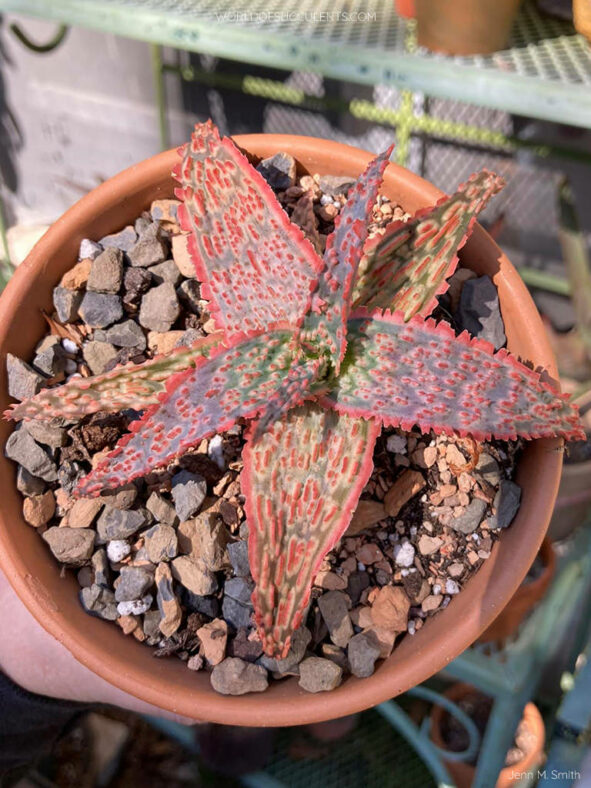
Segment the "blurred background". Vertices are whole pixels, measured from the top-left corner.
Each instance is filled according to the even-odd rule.
[[[0,0],[0,145],[2,262],[5,280],[46,228],[85,193],[122,169],[187,139],[194,123],[211,117],[223,133],[282,132],[333,139],[378,153],[395,140],[395,160],[450,193],[474,171],[487,166],[504,176],[508,184],[481,219],[530,287],[558,356],[566,388],[588,403],[591,377],[591,290],[589,266],[591,226],[591,2],[563,0],[479,3],[422,0],[396,3],[388,0],[283,3],[273,0]],[[569,465],[550,533],[557,561],[543,597],[533,601],[526,621],[502,643],[469,649],[423,692],[408,693],[392,707],[372,711],[324,729],[257,732],[201,731],[198,741],[182,727],[118,712],[88,715],[62,740],[49,760],[30,771],[22,785],[85,786],[239,784],[278,786],[345,785],[403,786],[443,784],[427,729],[433,695],[453,686],[484,736],[479,752],[469,751],[470,775],[451,773],[461,785],[493,786],[508,749],[531,746],[503,728],[503,715],[512,716],[512,707],[533,700],[545,719],[545,736],[539,741],[536,768],[522,775],[520,784],[591,786],[591,764],[586,749],[591,727],[591,670],[587,663],[591,574],[587,517],[590,508],[591,452],[581,453]],[[234,735],[232,746],[260,754],[259,762],[244,764],[245,775],[220,776],[213,743]],[[477,9],[490,15],[485,27],[471,24]],[[461,683],[473,684],[479,692],[466,700]],[[458,750],[472,747],[460,729]]]

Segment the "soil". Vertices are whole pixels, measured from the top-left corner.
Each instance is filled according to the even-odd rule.
[[[84,553],[79,543],[66,543],[75,529],[95,531],[102,514],[85,512],[85,520],[70,521],[74,483],[123,435],[139,413],[128,411],[117,414],[95,414],[75,423],[54,424],[59,437],[34,434],[57,469],[58,482],[23,476],[19,488],[25,495],[25,518],[43,535],[56,526],[46,541],[65,566],[77,572],[82,601],[89,613],[116,621],[124,633],[153,648],[155,657],[183,659],[191,670],[209,670],[235,659],[262,670],[242,671],[238,692],[264,689],[267,679],[297,674],[303,657],[316,656],[337,665],[343,674],[370,675],[378,659],[390,655],[397,637],[411,636],[422,627],[426,618],[444,609],[489,555],[501,529],[493,527],[494,501],[500,486],[512,478],[520,442],[484,442],[385,428],[376,444],[373,471],[348,532],[321,565],[299,646],[282,664],[262,657],[249,600],[252,584],[245,550],[239,547],[248,535],[240,484],[243,425],[202,443],[170,467],[149,474],[117,495],[98,499],[118,511],[118,522],[137,516],[138,527]],[[190,343],[214,330],[207,302],[201,298],[176,218],[177,200],[160,200],[115,239],[122,253],[109,264],[121,264],[119,289],[104,300],[117,322],[108,317],[102,328],[92,327],[77,313],[72,319],[60,321],[57,312],[48,317],[48,336],[55,339],[53,367],[44,366],[42,385],[58,385],[73,375],[90,376],[131,360],[137,364],[176,345]],[[276,196],[321,252],[346,197],[323,192],[320,176],[303,176]],[[85,239],[81,248],[83,259],[64,277],[58,291],[73,303],[83,298],[96,255],[104,248]],[[208,591],[198,590],[176,559],[196,554],[194,524],[208,522],[199,549],[213,556],[207,569]],[[329,594],[344,600],[347,638],[336,638],[319,599]],[[373,210],[372,235],[395,219],[407,219],[403,209],[380,196]],[[188,472],[193,486],[186,494],[201,497],[184,501],[183,506],[197,504],[189,518],[178,518],[180,503],[170,495],[179,471]],[[146,585],[121,601],[123,576],[131,584],[130,568],[145,569]],[[357,641],[357,667],[353,669],[348,639],[365,632],[367,642]],[[51,342],[46,337],[29,363],[35,366]],[[159,287],[156,315],[150,313],[149,293]],[[137,337],[137,345],[121,347],[123,331]],[[234,674],[229,686],[218,680],[217,691],[236,692]],[[162,605],[161,581],[172,591],[172,600]],[[93,303],[93,324],[101,323],[100,307]],[[451,319],[444,303],[435,316]],[[167,552],[155,560],[153,551],[164,545]],[[397,589],[396,606],[389,605],[392,589]],[[32,375],[19,369],[28,386]],[[457,293],[466,277],[459,276],[455,289]],[[143,583],[141,571],[132,580]]]

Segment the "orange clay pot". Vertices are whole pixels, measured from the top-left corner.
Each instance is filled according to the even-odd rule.
[[[415,0],[395,0],[395,10],[398,16],[405,18],[415,18],[416,14],[415,4]]]
[[[416,0],[416,15],[418,27],[418,44],[434,51],[457,55],[486,54],[503,49],[507,44],[512,24],[517,12],[520,0],[452,0]]]
[[[15,464],[0,456],[0,486],[3,492],[0,519],[0,564],[21,599],[44,628],[67,647],[80,662],[116,686],[155,705],[191,717],[219,723],[253,726],[297,725],[341,717],[373,706],[427,679],[474,642],[516,591],[537,553],[554,504],[562,462],[559,438],[530,441],[520,458],[517,479],[523,490],[521,507],[512,526],[503,533],[490,558],[446,609],[428,621],[414,637],[406,637],[369,679],[349,678],[331,693],[310,694],[299,688],[295,678],[273,683],[266,692],[231,698],[214,693],[206,673],[193,673],[179,660],[154,660],[151,649],[123,635],[119,628],[86,614],[79,603],[75,575],[60,576],[60,568],[37,533],[22,519],[22,498],[15,487]],[[40,310],[50,310],[52,289],[75,262],[80,241],[85,237],[97,239],[133,221],[154,199],[172,197],[174,183],[170,174],[178,158],[174,149],[137,164],[94,189],[60,218],[47,232],[18,269],[0,299],[0,409],[8,407],[5,360],[8,352],[27,359],[47,329]],[[540,318],[529,293],[510,262],[478,224],[460,255],[464,263],[478,273],[491,275],[497,284],[510,351],[557,377],[555,362]],[[238,144],[255,159],[283,151],[296,157],[301,172],[358,176],[372,158],[371,154],[333,141],[286,135],[248,135],[235,137]],[[424,180],[392,162],[386,170],[382,192],[410,212],[434,203],[443,193]],[[0,421],[0,442],[3,446],[13,427]]]
[[[537,707],[531,701],[524,708],[522,720],[526,722],[528,730],[532,733],[535,739],[535,743],[522,760],[509,767],[502,768],[494,788],[505,788],[519,783],[519,774],[526,773],[535,770],[542,760],[545,741],[545,729],[542,717]],[[444,762],[457,788],[469,788],[473,785],[476,769],[474,765],[460,761],[448,760],[444,758]],[[442,706],[434,705],[431,710],[430,721],[430,738],[437,747],[444,750],[446,746],[442,735],[442,724],[446,711]],[[470,685],[462,683],[453,684],[443,695],[456,704],[468,695],[479,691]]]
[[[539,554],[544,566],[542,574],[533,581],[522,584],[497,617],[479,638],[480,642],[502,641],[514,634],[529,612],[535,607],[545,594],[553,578],[555,570],[555,555],[550,538],[545,538],[541,546]]]

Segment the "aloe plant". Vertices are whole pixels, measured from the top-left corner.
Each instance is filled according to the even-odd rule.
[[[253,601],[257,624],[267,655],[285,657],[294,631],[302,623],[319,563],[344,534],[372,469],[373,448],[383,424],[471,436],[475,439],[556,436],[575,437],[582,433],[576,410],[562,394],[509,354],[427,318],[459,261],[457,256],[479,212],[503,183],[494,173],[481,172],[435,206],[420,212],[409,223],[396,222],[367,243],[367,227],[391,149],[374,159],[350,191],[321,258],[281,208],[269,186],[238,149],[209,122],[196,127],[175,171],[181,227],[190,233],[189,247],[204,297],[208,298],[219,332],[191,347],[137,366],[129,365],[90,379],[75,379],[14,406],[6,416],[16,419],[86,416],[89,412],[132,407],[144,413],[114,450],[79,483],[75,495],[93,496],[126,483],[172,461],[205,438],[228,429],[240,419],[249,419],[241,484],[249,527],[249,555],[255,586]]]

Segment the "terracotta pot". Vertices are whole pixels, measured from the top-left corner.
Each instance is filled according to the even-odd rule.
[[[443,0],[416,0],[416,15],[418,27],[418,44],[434,51],[462,55],[491,53],[503,49],[507,43],[512,24],[517,12],[520,0]]]
[[[427,679],[472,643],[510,599],[533,561],[543,537],[555,499],[562,461],[559,439],[534,440],[525,447],[516,478],[523,490],[522,504],[515,521],[494,547],[491,557],[445,610],[429,620],[414,637],[407,637],[369,679],[348,678],[341,687],[327,694],[309,694],[298,687],[296,678],[274,683],[264,694],[229,698],[214,693],[207,675],[192,673],[178,660],[155,660],[150,649],[123,635],[116,626],[87,615],[78,603],[76,578],[71,574],[62,579],[59,567],[36,532],[24,522],[21,514],[22,500],[15,486],[15,465],[0,457],[0,485],[4,495],[0,519],[0,563],[14,588],[38,621],[85,665],[115,685],[160,707],[208,721],[249,726],[280,726],[316,722],[352,714],[390,698]],[[129,223],[155,199],[172,196],[173,182],[169,174],[177,160],[176,151],[168,151],[136,165],[102,184],[82,199],[51,227],[19,268],[0,299],[0,409],[8,405],[5,364],[7,351],[26,359],[47,330],[40,309],[51,309],[51,290],[74,262],[82,237],[99,238]],[[557,376],[555,362],[539,316],[523,281],[487,233],[478,224],[460,256],[475,272],[491,275],[497,283],[510,351]],[[371,154],[336,142],[288,135],[251,135],[236,137],[236,142],[256,158],[283,151],[294,155],[302,171],[339,175],[359,175],[372,158]],[[392,163],[385,173],[383,192],[410,212],[435,202],[443,194],[421,178]],[[4,445],[13,425],[0,421],[0,445]]]
[[[591,513],[591,459],[582,462],[564,463],[557,499],[548,531],[548,535],[552,541],[559,541],[568,537],[580,526],[587,521]],[[581,413],[585,418],[588,430],[591,420],[591,390],[576,399]]]
[[[415,18],[416,14],[415,4],[415,0],[395,0],[395,8],[397,15],[406,18]]]
[[[535,770],[542,759],[545,741],[545,729],[542,717],[535,704],[529,702],[524,708],[522,720],[526,722],[528,730],[535,736],[535,743],[522,760],[509,767],[502,768],[494,788],[502,788],[519,783],[518,774]],[[445,764],[457,788],[469,788],[473,785],[476,768],[470,764],[461,761],[449,760],[444,759]],[[446,746],[442,734],[443,719],[447,712],[442,706],[434,705],[431,710],[430,721],[430,738],[438,748],[445,750]],[[469,684],[458,683],[450,687],[443,695],[456,704],[467,695],[480,692]]]
[[[573,0],[573,13],[574,25],[577,31],[584,36],[591,42],[591,0]]]
[[[505,607],[480,638],[480,642],[502,641],[514,634],[526,616],[538,603],[546,593],[555,573],[555,553],[549,538],[545,538],[541,546],[539,554],[544,566],[542,574],[532,582],[522,583]]]

